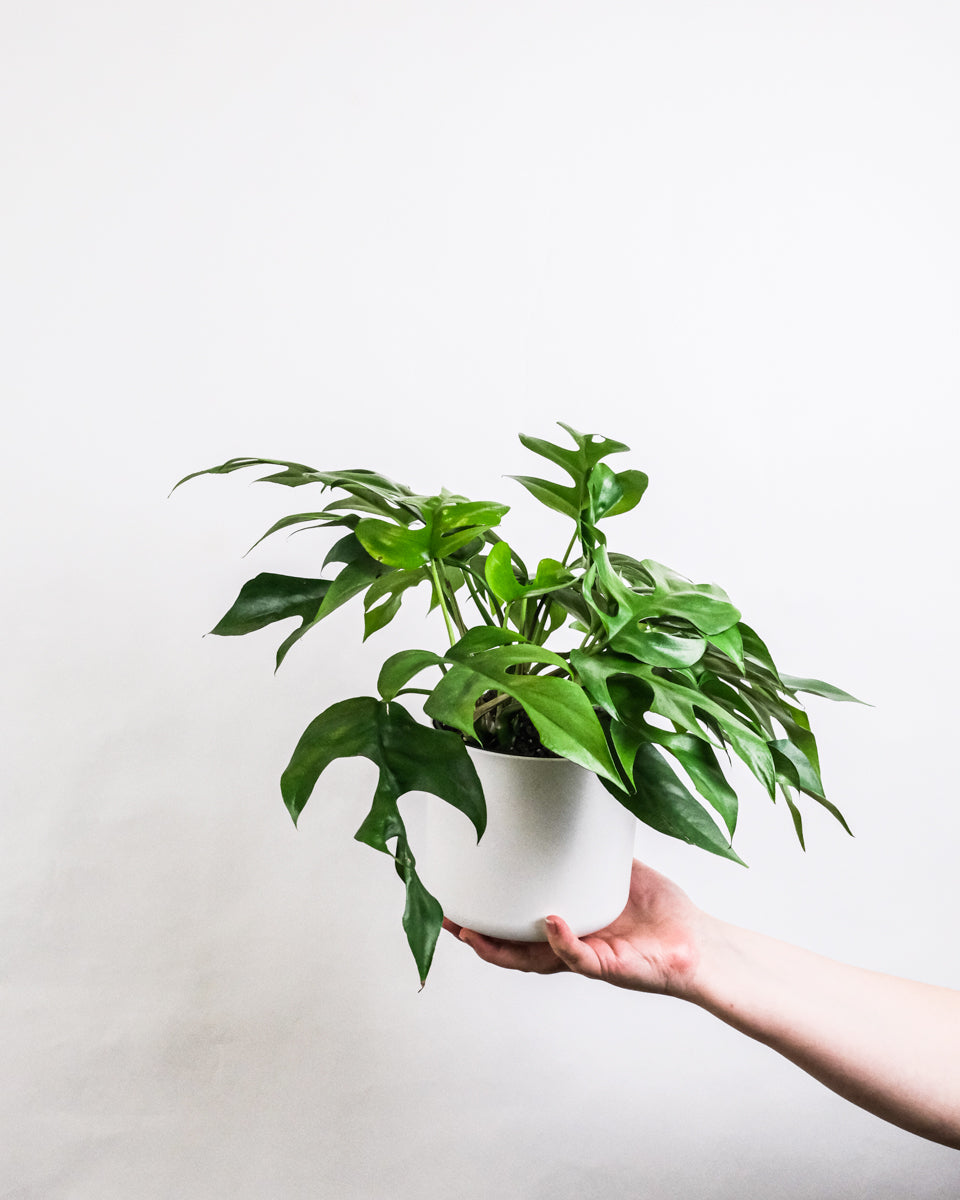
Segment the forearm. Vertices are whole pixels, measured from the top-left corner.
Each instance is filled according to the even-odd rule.
[[[887,976],[842,964],[765,936],[707,918],[702,928],[699,962],[685,997],[754,1039],[772,1047],[840,1095],[879,1116],[924,1137],[960,1149],[960,992]]]

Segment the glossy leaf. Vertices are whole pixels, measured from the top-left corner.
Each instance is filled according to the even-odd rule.
[[[628,512],[635,508],[646,492],[649,482],[648,477],[644,472],[636,470],[627,470],[622,472],[618,472],[615,477],[620,487],[621,498],[604,514],[607,518]]]
[[[409,570],[426,565],[430,560],[430,532],[424,527],[411,529],[374,518],[364,518],[357,524],[356,536],[369,555],[376,560],[390,566]]]
[[[390,855],[389,841],[397,838],[396,865],[406,885],[407,902],[404,925],[423,983],[429,970],[442,919],[440,907],[425,890],[416,875],[397,801],[409,791],[424,791],[438,796],[463,812],[473,823],[479,840],[485,828],[486,814],[481,785],[463,742],[457,735],[418,724],[396,700],[388,704],[370,697],[359,697],[333,705],[312,721],[301,737],[281,778],[281,795],[296,823],[321,774],[331,762],[343,757],[364,756],[379,768],[379,780],[370,810],[357,832],[357,839]]]
[[[464,660],[473,655],[498,647],[524,641],[520,634],[499,627],[481,626],[470,630],[447,651],[446,656],[448,660]]]
[[[277,655],[276,664],[278,668],[290,647],[306,633],[316,618],[331,584],[327,580],[288,576],[271,573],[262,573],[244,584],[234,604],[210,632],[219,636],[238,636],[261,629],[272,623],[294,617],[301,618],[302,625],[282,643]]]
[[[386,659],[381,668],[378,679],[377,688],[384,701],[391,701],[408,682],[419,673],[431,666],[439,666],[444,662],[443,658],[432,651],[415,649],[397,652]]]
[[[250,457],[239,457],[228,460],[220,465],[193,472],[179,480],[174,486],[170,494],[185,483],[203,475],[212,475],[227,474],[253,466],[264,466],[268,465],[281,466],[300,473],[312,473],[313,469],[304,465],[285,461]]]
[[[771,753],[765,741],[720,703],[695,688],[683,685],[656,673],[656,669],[620,655],[589,656],[575,650],[570,656],[571,665],[588,688],[593,699],[616,719],[621,719],[608,689],[603,686],[613,676],[620,674],[632,675],[644,682],[653,692],[652,709],[693,735],[707,740],[700,723],[698,712],[706,714],[716,720],[738,755],[772,795],[776,780]]]
[[[566,586],[573,581],[573,575],[557,560],[550,558],[541,559],[534,579],[525,583],[518,581],[512,567],[512,550],[506,542],[501,541],[492,548],[485,561],[484,568],[486,582],[491,591],[500,602],[507,603],[521,599],[537,597]]]
[[[684,785],[651,743],[639,746],[634,763],[634,792],[630,793],[603,780],[604,786],[637,818],[658,831],[745,866],[712,819]]]
[[[734,624],[727,629],[713,634],[708,638],[709,642],[729,658],[737,668],[741,676],[746,673],[746,666],[744,658],[744,649],[742,636],[738,625]]]
[[[646,739],[663,748],[676,759],[690,778],[697,791],[718,813],[726,825],[731,839],[735,831],[738,815],[738,797],[726,779],[711,745],[701,739],[689,734],[666,731],[652,726],[645,726],[644,733]]]
[[[429,572],[425,567],[412,570],[394,569],[375,579],[367,590],[364,597],[364,640],[390,622],[400,609],[403,593],[413,587],[430,580]]]
[[[799,691],[838,701],[843,701],[861,704],[866,704],[850,694],[835,686],[816,679],[798,678],[793,676],[781,674],[780,678],[787,689],[791,691]]]
[[[580,514],[580,501],[577,489],[537,477],[522,475],[508,476],[520,483],[538,500],[546,506],[565,515],[577,520]]]
[[[258,545],[267,538],[277,532],[295,525],[304,525],[310,522],[317,522],[324,526],[348,526],[352,528],[357,519],[349,516],[336,517],[325,511],[316,512],[292,514],[277,521],[255,542],[246,553],[248,554]]]
[[[377,579],[391,569],[370,556],[354,534],[350,533],[333,547],[324,561],[324,568],[331,562],[339,562],[345,564],[343,569],[331,583],[315,619],[319,621],[353,597],[366,589]]]
[[[502,658],[493,663],[478,655],[465,662],[455,662],[425,702],[424,711],[431,718],[459,730],[468,738],[475,738],[473,713],[477,699],[490,689],[505,693],[520,703],[536,728],[545,747],[615,782],[619,782],[619,776],[608,749],[605,736],[591,704],[580,687],[568,679],[552,676],[518,675],[501,668]]]
[[[839,809],[825,797],[819,775],[802,751],[788,740],[781,739],[770,744],[777,770],[778,779],[782,784],[793,787],[811,797],[833,816],[852,837],[852,831]]]
[[[700,660],[706,648],[706,640],[701,637],[681,637],[647,625],[625,626],[611,641],[610,646],[614,650],[631,654],[638,659],[653,666],[682,668],[691,666]]]
[[[612,510],[624,497],[623,489],[617,477],[606,463],[598,463],[590,472],[587,482],[587,489],[589,501],[589,516],[592,523],[600,520]]]

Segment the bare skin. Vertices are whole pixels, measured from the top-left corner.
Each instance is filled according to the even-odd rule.
[[[791,945],[725,923],[700,911],[673,882],[635,861],[629,900],[624,912],[608,928],[578,939],[559,915],[547,917],[547,943],[517,943],[488,938],[445,921],[445,927],[488,962],[501,967],[544,974],[572,972],[628,989],[666,994],[694,1003],[752,1038],[773,1048],[843,1097],[882,1118],[926,1138],[960,1150],[960,992],[885,975],[836,962]]]

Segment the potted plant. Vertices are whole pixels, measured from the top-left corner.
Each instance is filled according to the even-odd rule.
[[[564,482],[533,476],[513,476],[536,500],[569,518],[573,528],[565,551],[529,566],[497,530],[509,506],[449,493],[422,495],[370,469],[321,471],[297,462],[240,457],[185,477],[270,467],[262,481],[293,488],[314,484],[338,494],[321,508],[282,517],[259,540],[286,529],[340,533],[315,578],[263,573],[248,581],[212,633],[233,637],[298,617],[276,653],[277,668],[295,643],[343,604],[362,595],[364,640],[390,623],[409,592],[423,587],[443,619],[448,645],[395,652],[382,663],[376,695],[338,701],[311,721],[281,777],[281,794],[295,823],[324,770],[335,759],[362,754],[381,771],[371,806],[355,837],[392,857],[407,892],[403,923],[422,983],[427,976],[442,922],[444,896],[433,897],[421,879],[397,801],[408,792],[423,792],[442,799],[475,844],[484,833],[488,814],[481,778],[535,761],[554,773],[548,783],[507,785],[506,812],[532,790],[545,793],[551,809],[521,851],[514,877],[534,876],[537,841],[569,820],[559,818],[560,773],[573,774],[575,790],[599,780],[616,851],[614,894],[625,902],[635,820],[738,863],[731,841],[737,822],[738,797],[723,773],[722,758],[734,754],[743,761],[772,799],[782,794],[802,846],[801,794],[823,806],[847,829],[843,816],[823,793],[816,740],[797,693],[851,701],[855,697],[821,681],[784,675],[722,588],[695,583],[656,562],[613,551],[600,524],[637,506],[649,482],[640,470],[613,470],[606,459],[630,449],[622,443],[565,426],[571,447],[521,434],[522,445],[566,473]],[[427,723],[410,713],[405,697],[420,699]]]

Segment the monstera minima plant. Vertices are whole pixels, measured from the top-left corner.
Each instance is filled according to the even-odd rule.
[[[322,711],[304,730],[280,779],[283,799],[295,823],[329,763],[347,756],[365,756],[379,768],[379,781],[355,838],[390,856],[405,886],[404,928],[422,981],[427,977],[442,921],[442,897],[433,897],[421,882],[398,802],[409,791],[429,792],[457,807],[483,836],[486,802],[467,745],[511,755],[561,756],[596,774],[606,789],[642,823],[711,853],[740,862],[731,842],[737,822],[738,796],[725,775],[725,760],[740,758],[770,798],[782,797],[802,846],[801,796],[823,806],[847,829],[843,815],[823,794],[817,743],[798,693],[852,701],[851,695],[825,682],[781,673],[764,643],[720,586],[693,582],[660,563],[615,550],[607,539],[607,522],[637,506],[649,483],[643,471],[613,469],[607,460],[630,449],[624,443],[564,426],[569,446],[521,434],[521,444],[560,471],[562,478],[512,476],[537,501],[570,520],[570,541],[558,554],[529,561],[499,532],[508,505],[447,492],[423,495],[370,469],[319,470],[298,462],[238,457],[184,478],[269,468],[259,479],[278,486],[335,494],[325,503],[281,518],[259,540],[289,529],[335,538],[314,578],[262,572],[247,583],[211,632],[231,637],[297,619],[275,654],[278,668],[290,650],[341,606],[359,598],[364,640],[386,627],[411,592],[422,589],[443,618],[444,644],[390,653],[378,674],[377,693],[340,700]]]

